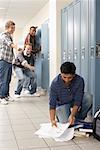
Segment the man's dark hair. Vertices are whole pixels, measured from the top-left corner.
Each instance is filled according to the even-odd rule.
[[[37,25],[35,28],[35,26],[31,26],[30,29],[30,31],[33,27],[36,31],[37,27]]]
[[[74,63],[70,62],[65,62],[61,65],[60,69],[61,73],[68,74],[75,74],[76,69],[76,65],[75,67]]]

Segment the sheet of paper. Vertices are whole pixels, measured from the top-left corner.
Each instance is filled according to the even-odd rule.
[[[56,142],[57,141],[61,141],[59,142],[67,141],[71,140],[74,136],[74,128],[73,127],[71,128],[66,129],[64,133],[59,137],[58,138],[54,138]]]
[[[36,134],[41,138],[54,138],[54,140],[59,141],[63,142],[61,141],[67,141],[73,138],[74,134],[74,128],[67,128],[69,127],[69,123],[63,124],[59,123],[58,122],[57,127],[53,127],[52,128],[51,123],[45,123],[40,125],[40,129],[34,133]]]

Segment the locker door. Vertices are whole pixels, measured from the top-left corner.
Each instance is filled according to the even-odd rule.
[[[95,85],[94,87],[95,83],[95,0],[92,0],[92,3],[91,0],[89,0],[89,91],[92,95],[93,99],[93,114],[95,110]]]
[[[74,63],[76,66],[76,73],[79,74],[80,74],[80,20],[81,22],[80,17],[80,2],[77,2],[74,6]]]
[[[88,56],[89,58],[88,51],[88,0],[81,0],[81,75],[84,79],[85,81],[85,91],[88,91],[88,63],[89,65],[88,60]]]
[[[42,69],[41,71],[42,67],[41,69],[42,65],[41,62],[42,64],[41,60],[42,61],[41,57],[41,53],[39,54],[37,54],[35,62],[35,69],[37,77],[37,87],[41,87],[41,75]]]
[[[35,65],[35,69],[37,77],[37,86],[40,87],[41,87],[41,69],[42,65],[41,60],[42,62],[41,55],[41,51],[40,53],[36,55]],[[36,39],[36,46],[35,44],[36,48],[40,48],[41,44],[41,29],[37,29],[39,30],[37,31],[35,39]]]
[[[73,62],[73,2],[68,8],[68,61]]]
[[[67,62],[67,8],[65,8],[62,10],[61,19],[61,28],[62,26],[61,33],[61,45],[62,49],[61,54],[61,63],[65,62],[66,60]]]
[[[42,55],[42,88],[47,89],[48,91],[49,87],[49,34],[48,21],[46,22],[43,24],[42,23],[41,37],[41,41]]]
[[[96,20],[95,18],[96,26],[96,30],[95,28],[96,36],[96,44],[98,48],[96,49],[96,53],[95,68],[95,97],[94,108],[94,112],[98,110],[99,108],[100,110],[100,49],[99,45],[100,41],[100,0],[95,0],[96,8],[96,15],[95,16]]]

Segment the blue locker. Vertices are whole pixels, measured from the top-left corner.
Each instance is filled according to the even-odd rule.
[[[100,110],[100,55],[99,58],[96,58],[96,71],[95,72],[96,74],[95,77],[96,75],[95,79],[96,77],[95,84],[95,99],[93,107],[93,112],[96,112],[99,108]]]
[[[89,91],[88,82],[89,81],[88,77],[89,75],[88,76],[89,68],[89,62],[88,57],[89,59],[88,48],[89,50],[88,43],[89,42],[88,35],[88,18],[89,20],[88,15],[88,0],[81,0],[81,69],[80,67],[81,71],[81,76],[84,78],[85,82],[85,91]]]
[[[41,42],[42,56],[42,88],[47,89],[48,91],[49,87],[49,30],[48,21],[46,21],[43,25],[42,23],[41,37]]]
[[[99,92],[100,87],[100,18],[100,0],[74,0],[70,5],[66,7],[67,11],[67,21],[68,27],[67,25],[68,31],[67,40],[68,38],[67,46],[65,47],[68,47],[68,59],[66,60],[74,62],[77,68],[77,73],[84,77],[85,83],[85,91],[90,93],[92,95],[93,99],[93,115],[100,107],[100,90]],[[99,48],[96,48],[96,43],[99,47]]]
[[[89,92],[91,93],[93,100],[93,113],[94,115],[95,107],[95,85],[94,87],[95,83],[95,57],[96,59],[95,53],[96,49],[96,45],[95,40],[96,42],[95,35],[95,6],[96,6],[95,4],[95,0],[92,0],[92,3],[91,0],[89,0]]]
[[[42,70],[41,69],[42,65],[41,52],[39,52],[36,56],[35,65],[35,69],[37,77],[37,87],[41,87],[41,76]],[[41,29],[38,29],[35,37],[36,41],[36,43],[35,47],[39,49],[41,48]]]
[[[68,9],[68,61],[73,62],[73,3],[71,3],[68,7],[67,11]]]
[[[41,87],[41,82],[42,78],[41,80],[42,70],[42,62],[41,53],[40,53],[38,54],[37,54],[35,62],[35,69],[37,77],[37,87]]]
[[[96,6],[96,18],[95,16],[96,20],[96,26],[95,24],[96,28],[96,31],[95,29],[96,33],[96,47],[98,46],[98,48],[96,48],[96,55],[95,66],[95,98],[94,105],[94,109],[96,112],[99,108],[100,110],[100,0],[95,0]]]
[[[64,8],[62,11],[61,19],[62,25],[61,32],[62,30],[61,35],[62,38],[60,39],[62,40],[61,45],[62,49],[61,47],[61,63],[65,62],[66,60],[67,62],[67,52],[68,54],[67,50],[68,48],[67,44],[68,46],[67,41],[67,33],[68,35],[67,31],[68,33],[67,28],[68,24],[67,23],[67,19],[68,13],[67,12],[67,8]]]
[[[80,74],[80,66],[81,68],[80,63],[80,44],[81,40],[80,39],[81,35],[81,31],[80,33],[81,27],[80,29],[81,25],[80,27],[81,23],[81,17],[80,19],[81,13],[79,12],[81,12],[80,8],[81,10],[81,5],[79,0],[77,3],[76,1],[73,7],[74,7],[74,63],[76,66],[76,73],[79,74]]]

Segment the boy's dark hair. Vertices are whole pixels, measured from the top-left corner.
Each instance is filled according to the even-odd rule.
[[[61,65],[60,69],[61,73],[68,74],[75,74],[76,69],[76,65],[75,67],[74,63],[70,62],[65,62]]]
[[[36,31],[37,27],[37,25],[35,28],[35,26],[31,26],[30,29],[30,31],[33,27]]]

